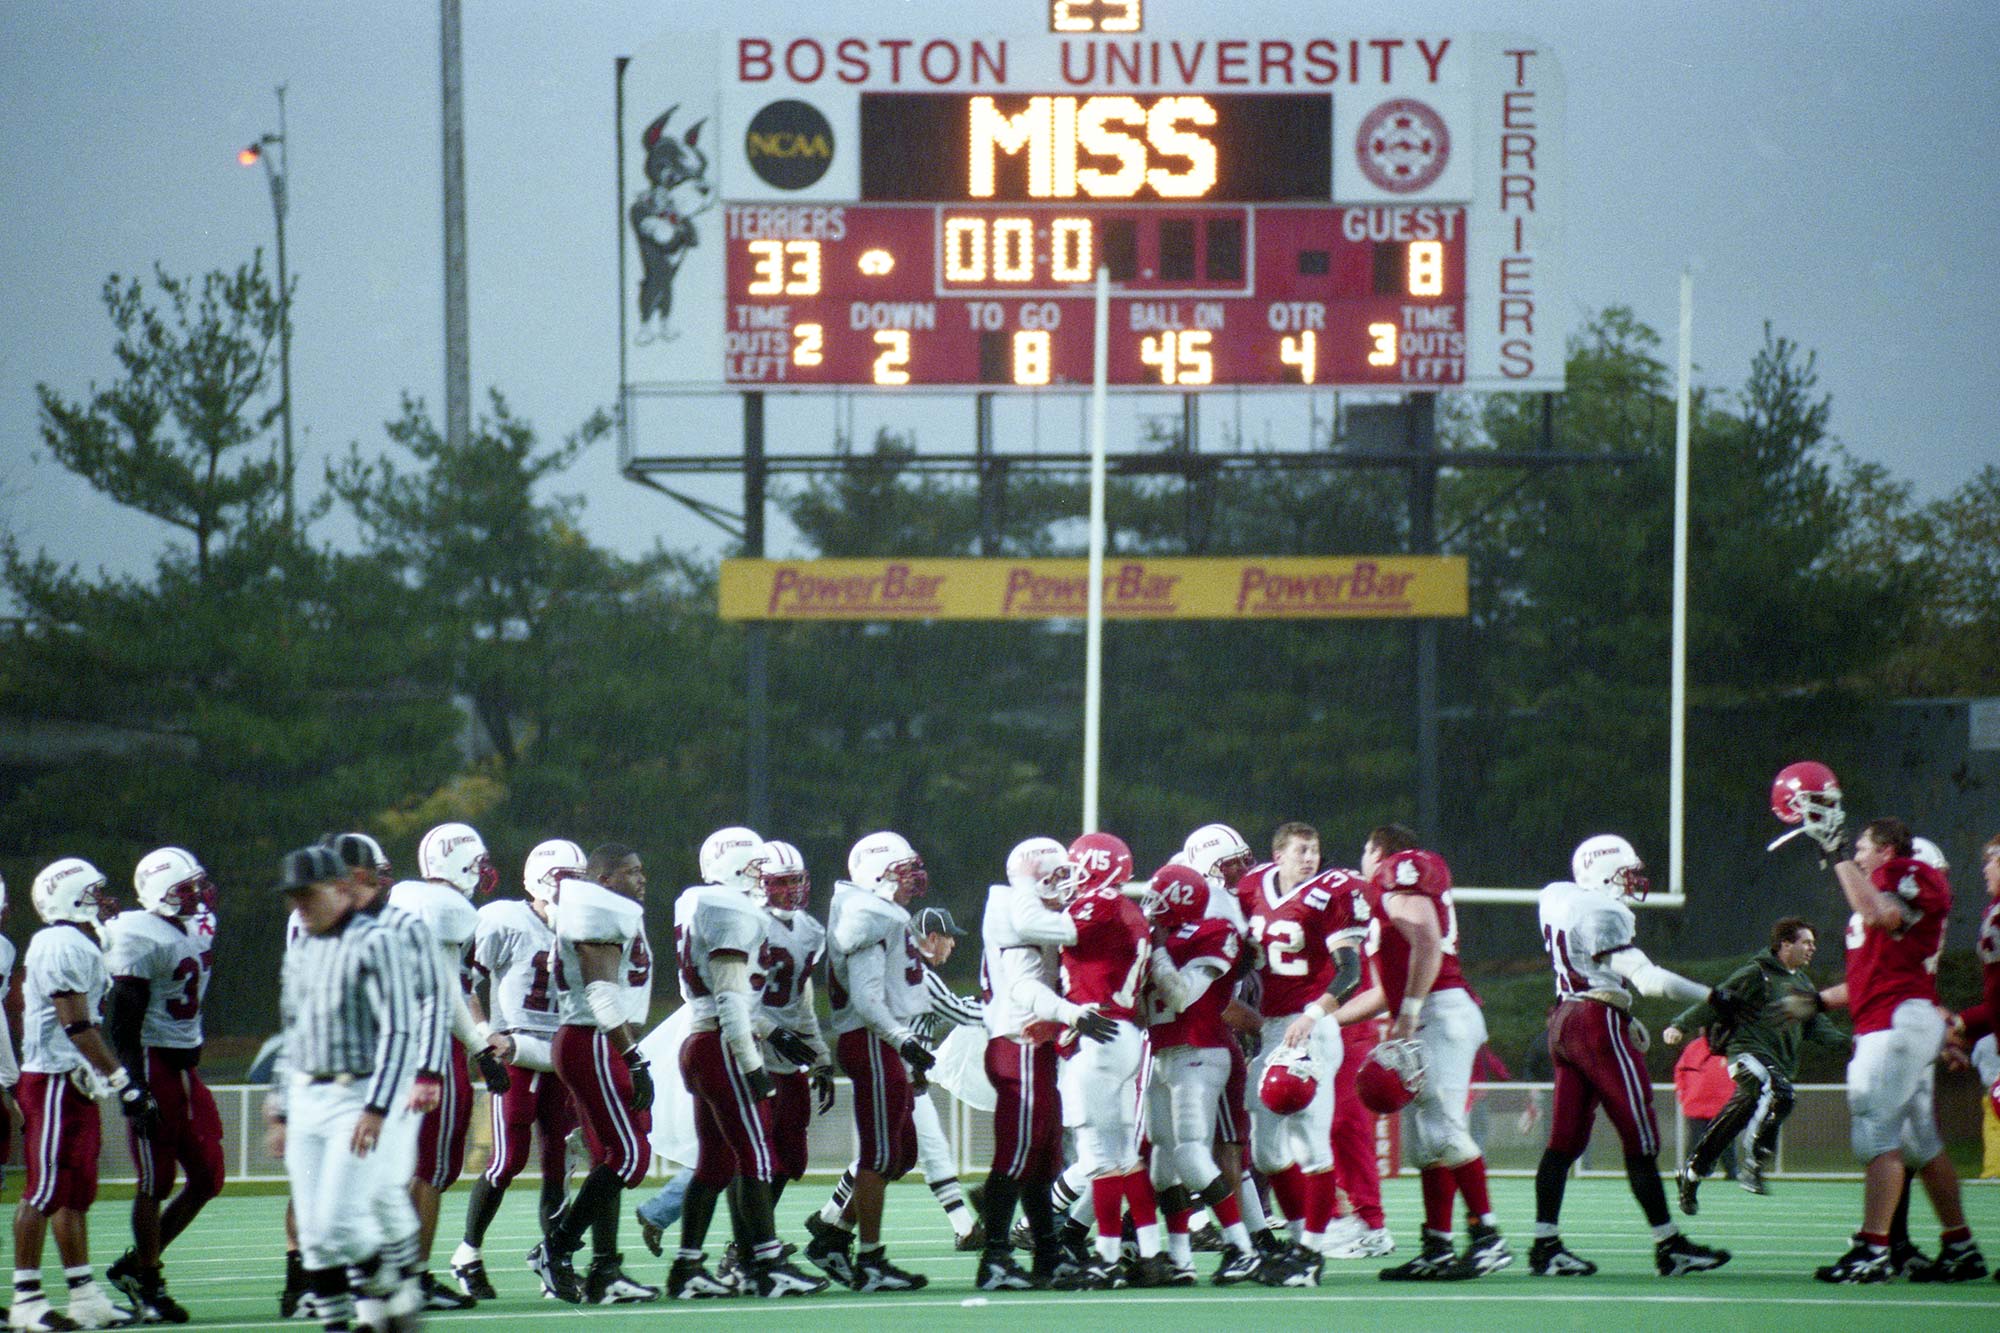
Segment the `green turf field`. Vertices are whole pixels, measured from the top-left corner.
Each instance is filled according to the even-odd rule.
[[[1386,1206],[1404,1251],[1396,1259],[1332,1264],[1319,1290],[1218,1289],[1204,1284],[1216,1256],[1196,1255],[1204,1286],[1162,1291],[983,1294],[972,1288],[973,1256],[952,1252],[948,1225],[921,1184],[893,1187],[885,1233],[894,1259],[932,1278],[927,1290],[904,1296],[858,1296],[844,1291],[780,1304],[749,1300],[583,1309],[546,1302],[520,1258],[532,1242],[532,1189],[515,1188],[488,1239],[485,1257],[501,1299],[470,1312],[433,1317],[432,1326],[490,1330],[591,1321],[594,1333],[661,1327],[744,1328],[757,1322],[820,1333],[873,1330],[1185,1329],[1522,1330],[1672,1328],[1694,1333],[1783,1328],[1849,1333],[1878,1329],[1931,1333],[1962,1329],[2000,1330],[2000,1282],[1934,1287],[1897,1282],[1868,1288],[1835,1288],[1812,1282],[1809,1269],[1840,1254],[1859,1212],[1859,1183],[1777,1182],[1772,1198],[1755,1199],[1726,1181],[1704,1187],[1702,1214],[1686,1224],[1691,1236],[1733,1250],[1735,1261],[1715,1274],[1668,1281],[1655,1276],[1641,1220],[1622,1179],[1575,1180],[1568,1194],[1564,1240],[1603,1270],[1591,1279],[1531,1279],[1525,1270],[1533,1185],[1523,1178],[1494,1180],[1495,1204],[1518,1258],[1513,1268],[1473,1284],[1406,1286],[1379,1283],[1374,1270],[1407,1255],[1418,1205],[1414,1177],[1386,1182]],[[282,1196],[224,1194],[167,1256],[170,1287],[203,1327],[304,1329],[275,1319],[275,1296],[281,1279]],[[1990,1259],[2000,1255],[2000,1185],[1968,1185],[1969,1215]],[[92,1212],[93,1251],[101,1270],[125,1245],[125,1204],[106,1198]],[[794,1185],[781,1208],[781,1231],[803,1242],[802,1214],[824,1199],[825,1183]],[[662,1283],[666,1264],[645,1254],[629,1212],[622,1233],[628,1270],[645,1282]],[[461,1183],[448,1195],[437,1250],[439,1272],[456,1241],[466,1189]],[[1935,1249],[1935,1230],[1926,1204],[1917,1203],[1919,1243]],[[719,1218],[714,1252],[728,1229]]]

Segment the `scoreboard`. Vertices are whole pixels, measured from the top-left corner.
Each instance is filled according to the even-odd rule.
[[[1041,389],[1088,385],[1093,373],[1093,275],[1106,269],[1111,292],[1107,377],[1114,387],[1187,391],[1219,386],[1542,389],[1561,387],[1558,154],[1562,83],[1552,54],[1533,40],[1459,33],[1339,33],[1280,26],[1215,30],[1212,10],[1161,4],[1013,0],[1018,16],[1047,26],[1004,37],[937,31],[679,33],[620,65],[621,316],[628,384],[756,388]]]

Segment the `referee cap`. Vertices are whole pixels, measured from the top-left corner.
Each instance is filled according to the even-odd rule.
[[[916,914],[911,928],[917,935],[942,934],[962,938],[967,932],[958,926],[949,910],[941,907],[926,907]]]
[[[336,852],[324,846],[314,845],[292,851],[282,859],[279,892],[291,892],[305,889],[315,884],[344,878],[346,870],[341,858]]]

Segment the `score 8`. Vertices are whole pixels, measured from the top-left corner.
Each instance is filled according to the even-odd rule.
[[[1444,284],[1444,246],[1439,241],[1418,241],[1410,244],[1408,254],[1408,289],[1411,296],[1432,297],[1442,295]]]
[[[1052,360],[1051,335],[1047,330],[1017,331],[1012,338],[1013,361],[1012,376],[1014,384],[1028,386],[1047,385],[1050,381]]]
[[[753,257],[752,278],[745,290],[752,296],[815,296],[821,291],[821,243],[813,240],[756,240],[747,243],[748,253]]]

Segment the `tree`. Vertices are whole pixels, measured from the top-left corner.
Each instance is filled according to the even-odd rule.
[[[55,460],[115,500],[183,530],[193,539],[196,574],[206,580],[217,546],[268,524],[281,467],[274,453],[257,447],[281,408],[277,402],[258,405],[267,396],[271,352],[282,318],[281,300],[262,274],[261,255],[232,273],[211,272],[197,282],[155,269],[158,299],[150,300],[140,281],[110,277],[101,296],[118,335],[114,350],[125,374],[121,382],[75,402],[38,383],[42,438]]]

